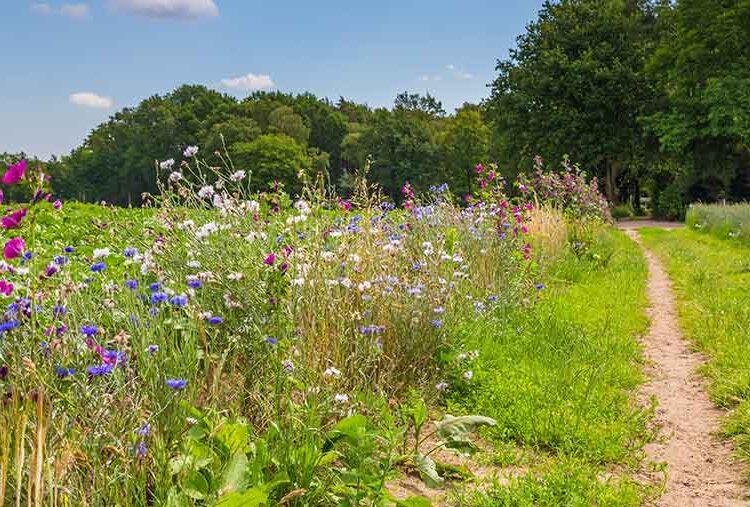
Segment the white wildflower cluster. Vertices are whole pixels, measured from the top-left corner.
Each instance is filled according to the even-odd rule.
[[[195,156],[198,153],[199,149],[197,146],[187,146],[183,152],[183,156],[186,158],[191,158]]]
[[[230,181],[234,182],[238,182],[245,178],[247,173],[243,170],[238,170],[230,175],[229,177]]]
[[[197,193],[198,197],[203,198],[210,198],[215,194],[215,190],[213,186],[211,185],[205,185],[199,189]]]
[[[161,170],[169,170],[173,167],[175,163],[174,159],[170,158],[159,163],[159,166]]]
[[[196,230],[195,234],[198,239],[203,239],[216,232],[219,230],[219,226],[214,222],[208,222]]]

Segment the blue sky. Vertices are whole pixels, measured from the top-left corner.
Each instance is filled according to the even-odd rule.
[[[432,92],[449,111],[465,101],[479,101],[488,94],[486,86],[493,78],[496,58],[506,56],[516,37],[535,16],[543,0],[382,0],[375,2],[346,1],[168,0],[51,0],[47,1],[5,0],[2,7],[2,45],[0,49],[0,151],[23,151],[35,155],[65,154],[82,142],[89,131],[122,107],[133,106],[150,95],[165,93],[184,83],[199,83],[241,97],[254,88],[298,92],[308,91],[334,99],[341,96],[373,106],[390,106],[398,91]]]

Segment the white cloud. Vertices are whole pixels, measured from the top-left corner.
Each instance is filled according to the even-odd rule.
[[[257,75],[250,73],[246,75],[234,78],[221,79],[221,83],[226,87],[232,89],[244,91],[251,91],[265,89],[272,87],[274,84],[269,75]]]
[[[449,71],[452,76],[458,79],[464,80],[473,79],[474,75],[468,72],[458,69],[454,64],[448,64],[445,68]]]
[[[86,107],[106,109],[112,107],[113,103],[111,98],[101,96],[91,92],[81,92],[77,93],[74,93],[69,96],[69,101],[74,104]]]
[[[81,18],[89,16],[89,9],[87,4],[83,3],[74,3],[70,4],[66,3],[61,5],[59,9],[60,14],[70,17]]]
[[[47,15],[57,14],[75,18],[81,18],[89,16],[89,8],[87,4],[83,3],[64,3],[57,7],[54,6],[47,2],[39,2],[32,5],[31,9],[38,14]]]
[[[110,0],[110,5],[117,10],[124,12],[148,17],[163,18],[181,18],[186,19],[204,17],[211,17],[218,16],[219,12],[218,8],[214,0]]]

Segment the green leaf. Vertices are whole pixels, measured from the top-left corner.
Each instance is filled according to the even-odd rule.
[[[412,411],[412,415],[415,427],[419,430],[423,426],[427,420],[428,414],[428,410],[424,400],[420,398],[415,404]]]
[[[262,489],[256,488],[252,488],[240,493],[241,492],[236,492],[220,497],[217,504],[217,507],[260,507],[264,505],[268,502],[268,495]]]
[[[227,464],[222,475],[220,491],[227,493],[241,490],[245,488],[247,484],[247,473],[248,461],[247,456],[243,453],[235,453]]]
[[[193,503],[190,499],[175,487],[172,487],[168,493],[167,499],[165,503],[165,507],[190,507]]]
[[[172,475],[176,475],[186,469],[192,468],[193,461],[191,456],[182,455],[178,455],[170,460],[169,464]]]
[[[184,493],[191,498],[199,500],[205,498],[209,492],[209,485],[207,480],[203,475],[203,474],[197,471],[191,471],[188,475],[181,483]]]
[[[488,417],[472,415],[468,416],[454,417],[450,415],[445,415],[444,419],[437,424],[437,430],[438,434],[445,442],[445,447],[456,449],[465,452],[471,452],[477,448],[474,445],[469,439],[469,435],[477,430],[480,426],[493,426],[497,424],[495,420]]]
[[[434,488],[438,487],[443,483],[443,479],[439,475],[436,469],[436,466],[433,460],[428,456],[419,453],[414,457],[414,461],[420,476],[427,486]]]
[[[412,496],[404,500],[396,500],[396,506],[401,507],[432,507],[432,502],[426,498],[422,496]]]
[[[236,423],[226,424],[220,428],[215,437],[218,441],[226,447],[231,455],[240,452],[247,452],[249,441],[249,429],[247,423]]]

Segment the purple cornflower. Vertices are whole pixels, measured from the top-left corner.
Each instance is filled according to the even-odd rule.
[[[433,320],[432,321],[432,325],[436,328],[441,328],[443,324],[441,319],[435,319]]]
[[[159,346],[154,344],[150,345],[146,348],[147,353],[151,356],[155,355],[159,350]]]
[[[147,453],[147,447],[144,441],[140,441],[136,448],[136,455],[141,459],[145,457]]]
[[[166,385],[172,389],[175,390],[181,390],[185,388],[187,384],[187,381],[183,379],[167,379],[166,381]]]
[[[65,306],[61,305],[56,305],[53,309],[53,316],[58,317],[67,313],[67,310]]]
[[[89,366],[87,369],[87,373],[92,377],[102,376],[107,375],[112,372],[113,368],[112,364],[100,364],[102,365]]]
[[[187,282],[188,287],[193,289],[197,289],[202,287],[203,283],[199,280],[195,279],[192,279]]]
[[[545,285],[540,283],[539,283],[535,285],[535,287],[537,290],[541,290],[545,289]]]
[[[55,264],[51,264],[47,266],[46,266],[44,274],[44,276],[48,278],[52,276],[58,272],[59,271],[59,267]]]
[[[75,250],[76,249],[72,246],[67,246],[63,249],[65,253],[73,253]]]
[[[128,247],[124,249],[124,256],[128,258],[130,258],[134,257],[138,255],[138,250],[132,247]]]
[[[217,316],[213,316],[208,318],[208,323],[212,325],[219,325],[223,323],[224,321],[223,317]]]
[[[94,325],[85,325],[80,328],[81,333],[87,336],[91,336],[96,335],[98,331],[98,327]]]
[[[58,266],[62,266],[68,263],[69,262],[69,258],[63,255],[59,255],[54,257],[54,261]]]
[[[176,295],[169,299],[170,304],[174,306],[182,308],[188,305],[188,299],[186,295]]]
[[[383,330],[386,329],[382,326],[369,325],[371,326],[364,326],[360,328],[360,330],[363,334],[367,335],[380,334],[385,331]]]
[[[60,378],[66,378],[66,377],[74,375],[77,371],[73,368],[67,368],[58,366],[55,370],[56,375]]]
[[[149,285],[149,287],[150,291],[156,293],[154,292],[158,292],[161,288],[161,284],[158,282],[154,282]]]
[[[278,340],[274,338],[270,337],[269,337],[265,339],[265,343],[267,343],[271,345],[276,345],[278,344]]]
[[[147,437],[150,436],[151,432],[151,428],[149,423],[144,423],[141,427],[136,430],[136,432],[138,435]]]
[[[106,264],[103,262],[99,262],[92,265],[91,264],[90,270],[93,272],[100,272],[106,269]]]
[[[136,290],[138,289],[138,282],[135,280],[126,280],[125,282],[125,286],[131,290],[135,291]]]
[[[158,304],[167,301],[168,297],[166,293],[162,292],[156,292],[151,295],[151,296],[150,300],[151,304]]]

